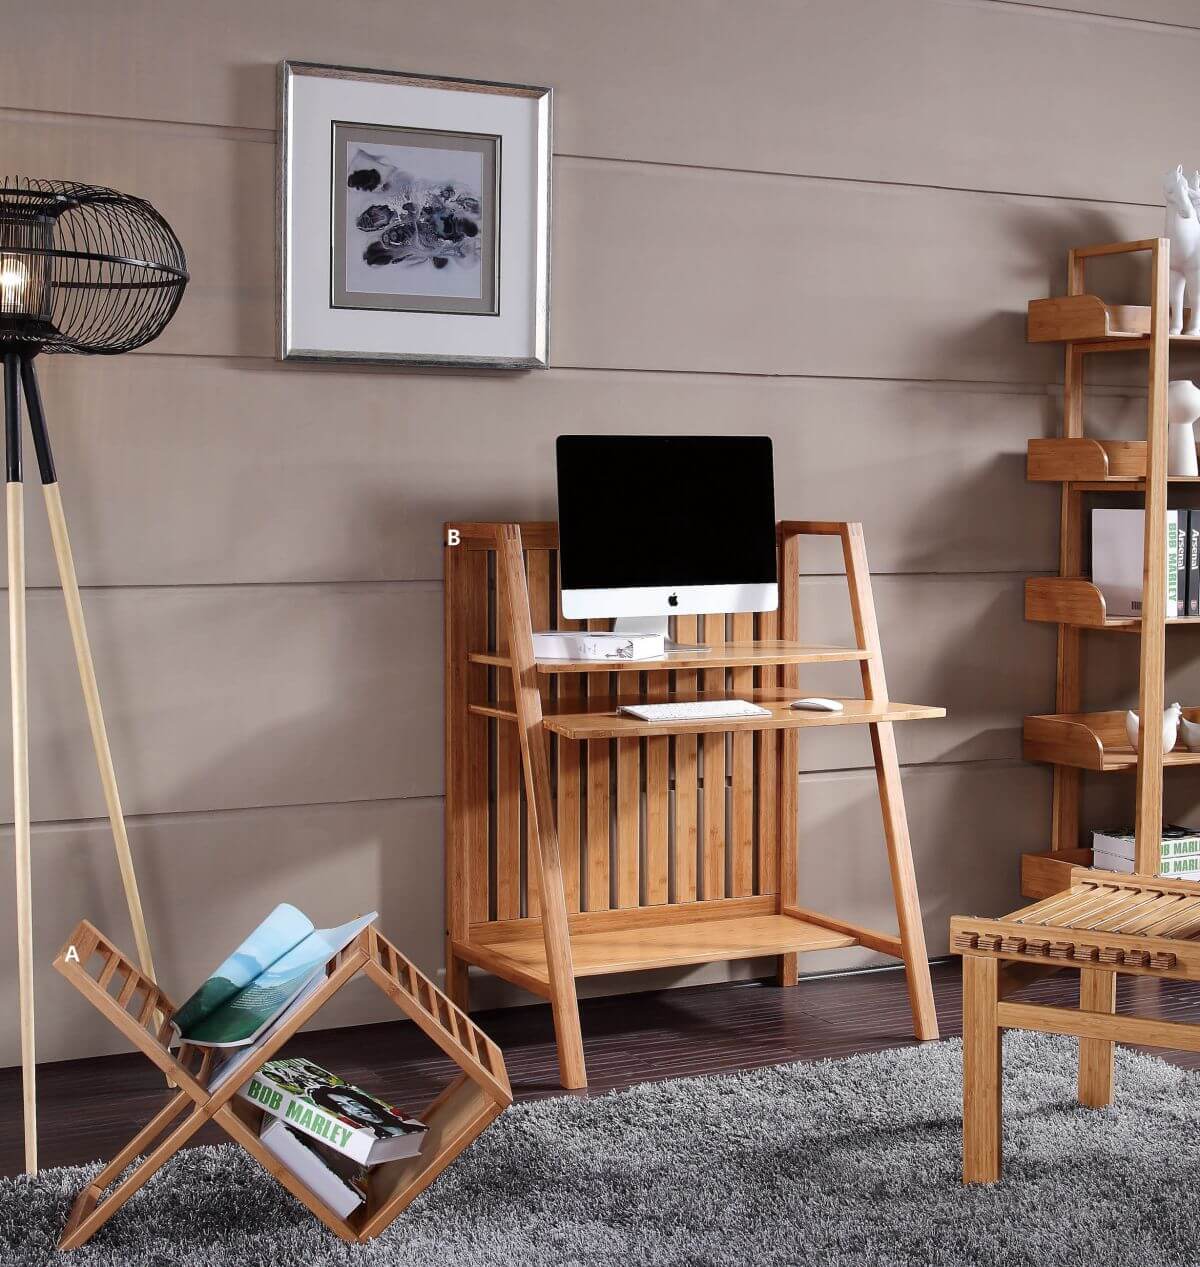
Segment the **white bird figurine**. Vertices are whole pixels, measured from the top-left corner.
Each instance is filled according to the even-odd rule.
[[[1191,721],[1181,715],[1180,724],[1180,740],[1184,748],[1190,751],[1200,751],[1200,723]]]
[[[1162,727],[1163,753],[1169,753],[1174,748],[1179,733],[1182,711],[1180,704],[1176,702],[1164,709]],[[1139,714],[1133,710],[1127,710],[1125,724],[1127,734],[1131,747],[1136,751],[1138,747],[1139,731]],[[1200,727],[1195,727],[1195,731],[1200,731]],[[1185,723],[1191,727],[1193,723]]]

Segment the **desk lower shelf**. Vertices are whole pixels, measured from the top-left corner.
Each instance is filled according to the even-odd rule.
[[[687,734],[788,729],[904,721],[945,717],[946,710],[939,707],[849,698],[840,700],[845,708],[839,713],[810,712],[790,709],[790,702],[803,694],[799,689],[762,688],[750,690],[689,694],[687,700],[746,699],[769,710],[768,715],[742,718],[714,718],[667,722],[648,722],[617,711],[618,704],[645,702],[645,696],[633,695],[575,701],[568,705],[548,705],[544,711],[543,726],[549,731],[572,740],[602,740]],[[515,723],[515,712],[502,706],[477,704],[470,707],[472,713]],[[663,702],[674,702],[674,696]]]
[[[671,905],[572,917],[570,936],[574,974],[578,977],[865,945],[898,955],[898,937],[857,927],[811,913],[779,914],[772,897],[693,904],[691,908]],[[469,942],[455,942],[454,951],[462,958],[545,996],[549,982],[542,926],[537,918],[473,926]]]

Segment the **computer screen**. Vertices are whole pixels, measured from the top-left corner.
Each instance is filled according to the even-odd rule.
[[[692,612],[772,610],[777,605],[775,517],[771,439],[767,437],[587,436],[559,436],[557,443],[560,567],[565,615],[647,615]]]

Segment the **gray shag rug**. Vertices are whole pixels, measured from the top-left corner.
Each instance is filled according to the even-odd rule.
[[[0,1263],[28,1266],[67,1261],[74,1267],[310,1267],[338,1264],[439,1267],[560,1267],[573,1264],[716,1264],[733,1266],[902,1264],[1027,1267],[1191,1267],[1200,1262],[1200,1226],[1195,1195],[1200,1155],[1200,1075],[1183,1072],[1151,1056],[1118,1049],[1118,1096],[1111,1110],[1083,1111],[1074,1102],[1075,1044],[1071,1041],[1017,1033],[1006,1038],[1005,1177],[996,1187],[965,1189],[959,1184],[961,1044],[954,1041],[844,1059],[645,1085],[593,1099],[564,1097],[513,1107],[374,1243],[349,1247],[331,1235],[243,1152],[231,1145],[186,1150],[170,1163],[85,1246],[64,1258],[53,1249],[73,1195],[98,1167],[62,1169],[0,1182]]]

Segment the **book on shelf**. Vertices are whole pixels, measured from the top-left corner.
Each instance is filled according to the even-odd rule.
[[[1200,870],[1200,831],[1177,825],[1164,825],[1156,874],[1166,877],[1175,876],[1194,877]],[[1093,866],[1098,869],[1122,873],[1133,873],[1135,837],[1132,829],[1117,830],[1093,832]]]
[[[1200,854],[1165,860],[1156,873],[1162,878],[1177,878],[1200,879]]]
[[[1200,616],[1200,511],[1188,511],[1187,516],[1187,615],[1192,616]]]
[[[652,659],[664,657],[666,649],[665,635],[645,633],[621,633],[601,631],[539,631],[533,633],[534,658],[541,660],[587,661]]]
[[[1174,824],[1163,824],[1159,855],[1164,859],[1175,856],[1200,854],[1200,830]],[[1093,851],[1134,860],[1136,833],[1131,827],[1092,832]]]
[[[1140,617],[1142,610],[1142,591],[1144,567],[1144,512],[1140,510],[1097,508],[1092,511],[1092,582],[1103,594],[1108,615]],[[1168,510],[1166,514],[1166,592],[1165,615],[1170,618],[1184,616],[1186,607],[1185,593],[1187,570],[1186,549],[1187,531],[1180,533],[1180,517],[1187,521],[1187,511]],[[1181,560],[1181,541],[1185,552]]]
[[[345,1219],[364,1202],[366,1195],[366,1177],[363,1167],[357,1166],[294,1130],[279,1118],[266,1116],[260,1131],[260,1140],[271,1153],[339,1218]]]
[[[280,904],[171,1016],[176,1041],[219,1050],[220,1058],[208,1085],[211,1092],[252,1061],[255,1054],[324,982],[326,964],[377,918],[375,911],[333,929],[318,929],[300,910],[288,904]]]
[[[268,1060],[239,1090],[237,1094],[278,1120],[361,1164],[369,1166],[417,1155],[424,1144],[427,1128],[423,1122],[405,1116],[400,1110],[309,1060],[300,1057]]]
[[[1163,878],[1200,878],[1200,853],[1161,860],[1154,874]],[[1129,874],[1134,873],[1134,860],[1118,856],[1094,853],[1092,865],[1094,869],[1109,872]]]
[[[1173,609],[1168,603],[1167,614],[1183,618],[1187,613],[1187,600],[1186,591],[1188,572],[1189,511],[1184,510],[1173,511],[1175,518],[1176,549],[1175,553],[1176,595]],[[1171,554],[1168,548],[1168,559]]]

